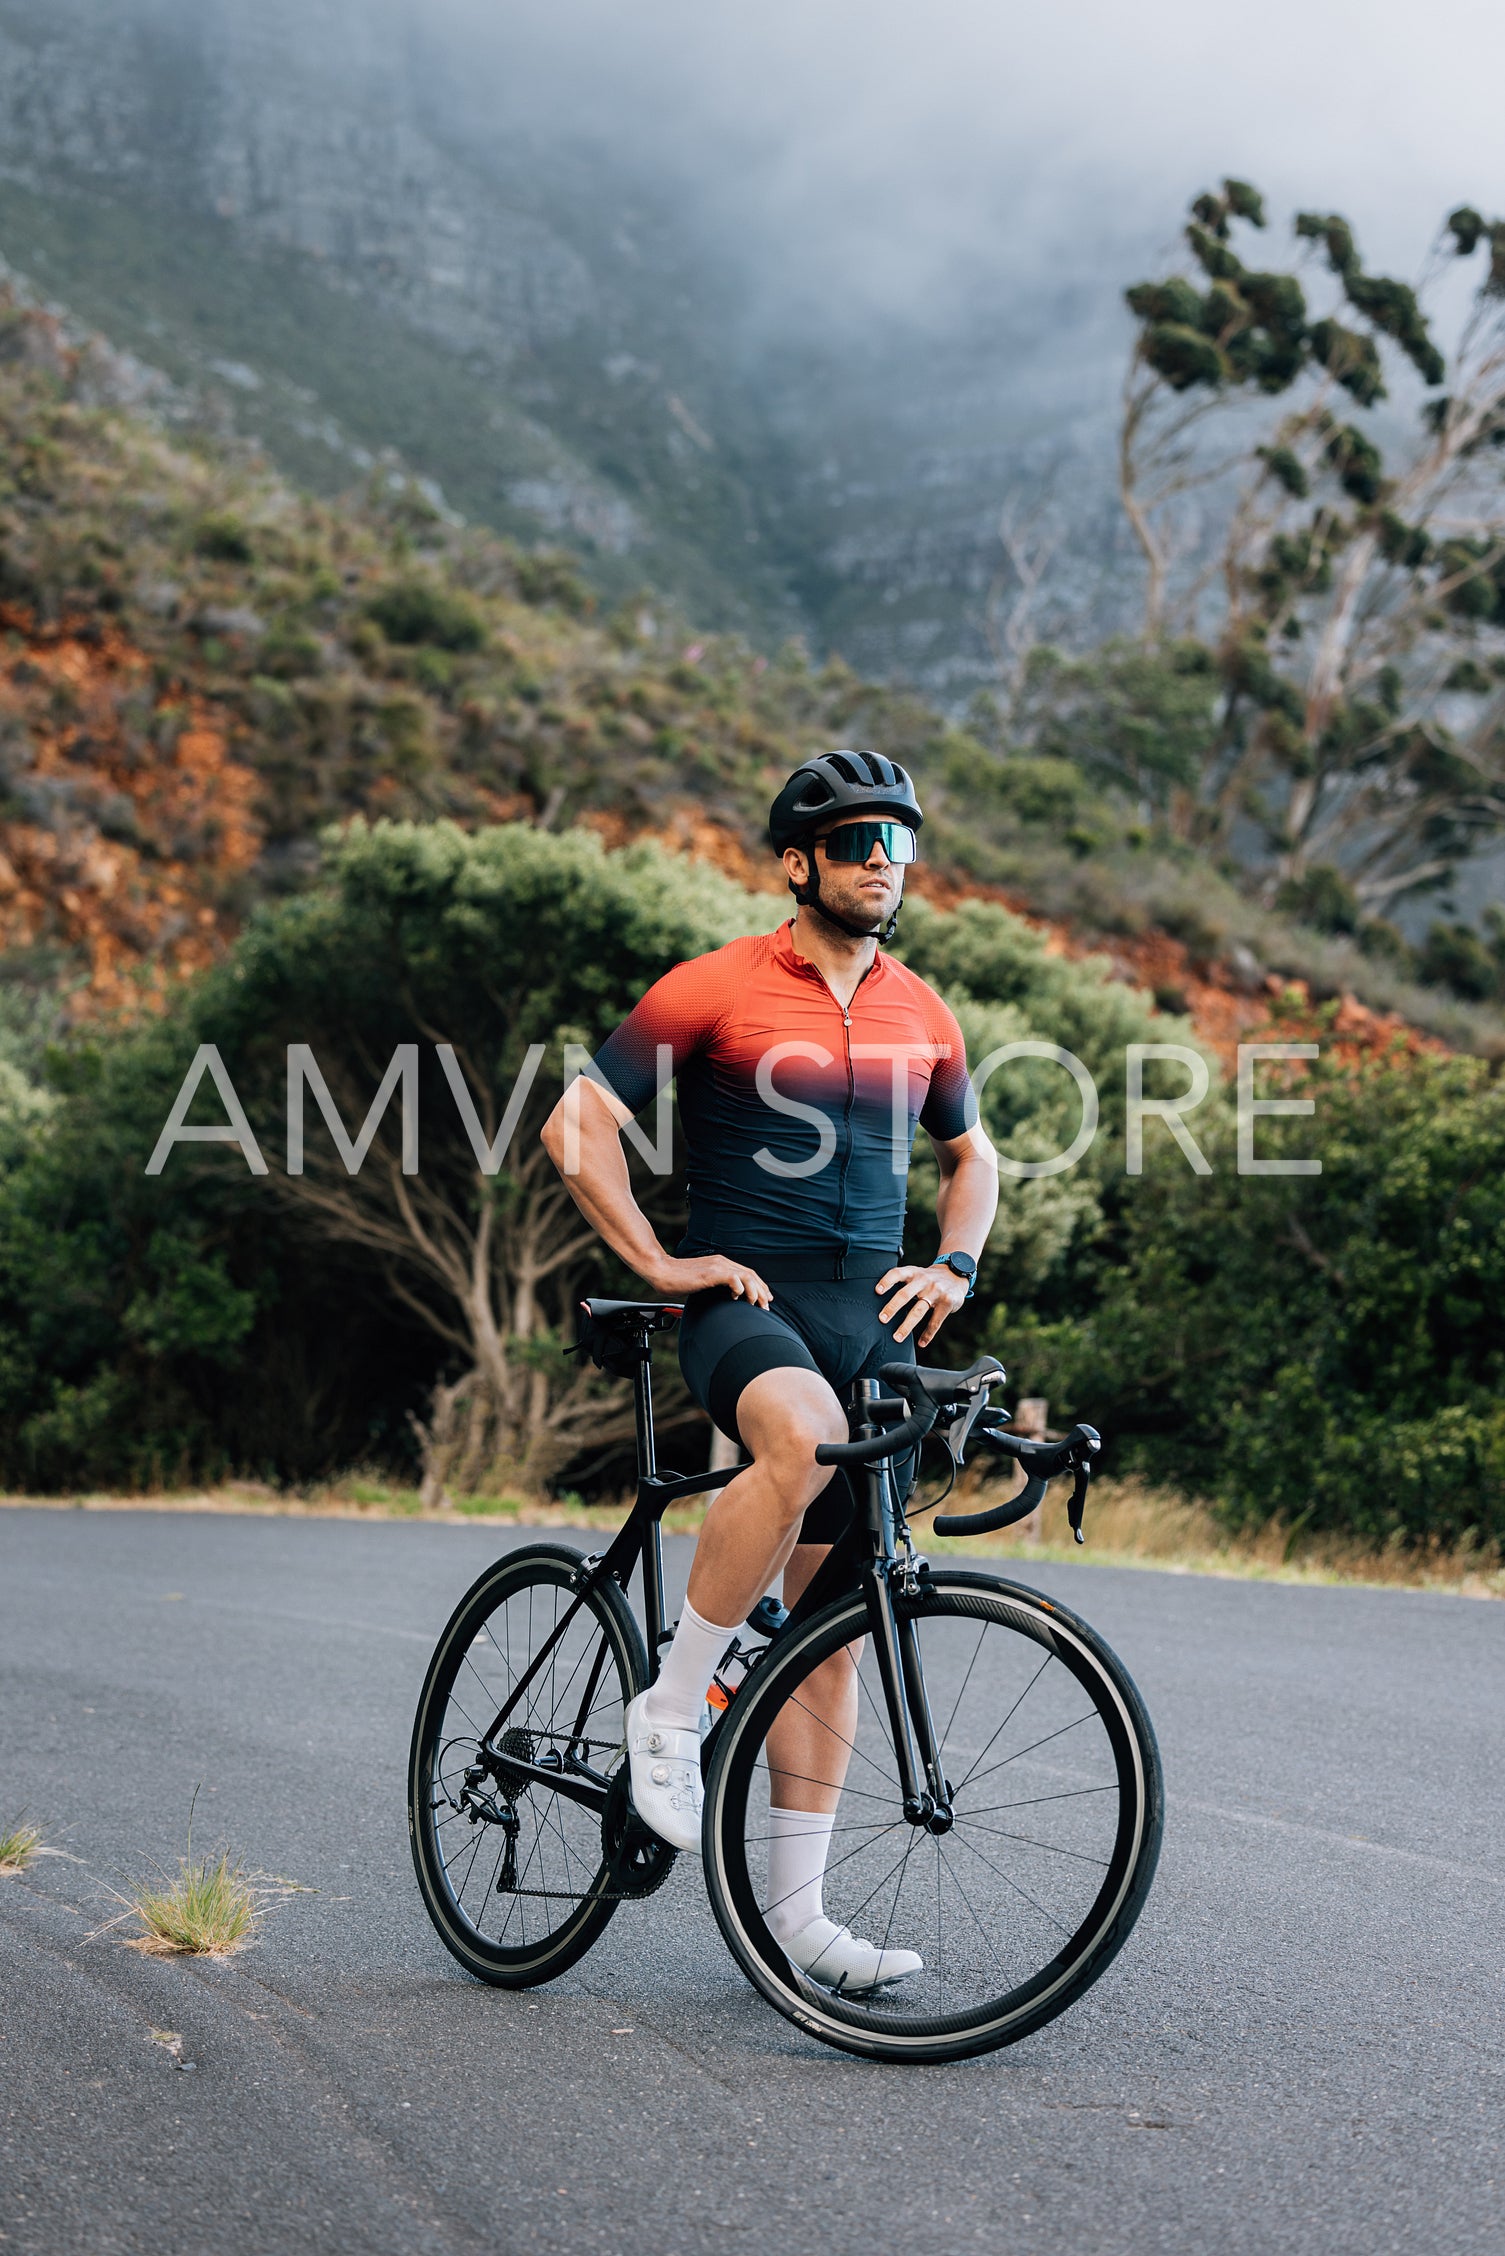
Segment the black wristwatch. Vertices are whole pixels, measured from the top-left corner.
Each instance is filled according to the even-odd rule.
[[[936,1265],[949,1267],[953,1273],[967,1281],[967,1298],[973,1297],[978,1262],[968,1252],[957,1250],[938,1257]]]

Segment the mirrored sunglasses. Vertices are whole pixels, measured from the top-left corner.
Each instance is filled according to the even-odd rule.
[[[837,863],[865,864],[869,858],[875,845],[881,843],[887,858],[893,864],[909,864],[917,858],[917,839],[914,831],[902,822],[887,820],[870,820],[850,823],[833,830],[821,843],[827,860]]]

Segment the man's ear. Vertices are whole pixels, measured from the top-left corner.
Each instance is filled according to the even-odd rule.
[[[782,858],[787,877],[793,885],[802,886],[808,883],[811,874],[810,857],[799,848],[791,846],[785,850]]]

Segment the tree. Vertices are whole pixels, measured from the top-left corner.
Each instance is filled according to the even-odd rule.
[[[409,1044],[419,1137],[418,1172],[404,1172],[404,1125],[395,1088],[356,1173],[310,1110],[301,1174],[272,1169],[267,1183],[306,1229],[371,1260],[387,1291],[437,1342],[446,1363],[423,1434],[427,1495],[516,1483],[535,1490],[567,1464],[626,1440],[632,1429],[628,1391],[560,1353],[574,1336],[573,1306],[604,1260],[537,1139],[560,1090],[567,1042],[592,1050],[663,970],[746,931],[758,904],[714,873],[646,847],[607,856],[589,833],[553,837],[526,825],[503,825],[469,837],[453,825],[356,824],[331,846],[324,883],[252,924],[223,975],[208,981],[194,1012],[201,1038],[216,1042],[254,1119],[281,1111],[288,1045],[307,1045],[352,1143],[400,1046]],[[677,1234],[678,1184],[639,1169],[638,1194],[657,1226]]]
[[[1070,655],[1048,644],[1030,651],[1009,717],[1017,740],[1038,758],[1071,762],[1094,782],[1123,794],[1144,818],[1173,818],[1196,789],[1217,737],[1221,688],[1214,655],[1196,638],[1165,639],[1153,644],[1117,637],[1084,655]]]
[[[1339,214],[1299,213],[1294,234],[1325,274],[1325,305],[1308,305],[1313,277],[1250,267],[1235,248],[1235,230],[1265,227],[1264,201],[1250,185],[1234,180],[1194,202],[1186,231],[1190,268],[1125,293],[1137,324],[1121,430],[1121,495],[1147,565],[1145,637],[1199,634],[1214,648],[1222,696],[1201,771],[1172,808],[1178,833],[1201,843],[1226,844],[1243,816],[1268,840],[1267,892],[1320,864],[1342,869],[1369,912],[1443,879],[1505,821],[1505,223],[1460,206],[1442,228],[1420,288],[1366,270],[1349,224]],[[1449,361],[1436,341],[1426,301],[1460,261],[1477,261],[1475,285]],[[1387,460],[1375,412],[1396,390],[1410,431]]]
[[[187,1008],[118,1037],[52,1051],[47,1089],[0,1087],[0,1473],[22,1488],[152,1487],[245,1474],[294,1483],[324,1478],[353,1463],[395,1461],[434,1358],[425,1341],[366,1284],[348,1253],[309,1246],[235,1152],[185,1149],[159,1178],[142,1171],[195,1050],[198,1030]]]

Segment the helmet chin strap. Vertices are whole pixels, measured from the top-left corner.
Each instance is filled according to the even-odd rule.
[[[823,900],[820,893],[818,871],[813,851],[806,853],[810,871],[809,880],[802,886],[789,881],[789,890],[800,906],[809,906],[822,919],[855,939],[875,939],[886,945],[895,934],[902,897],[886,920],[878,925],[860,925],[846,917]]]

